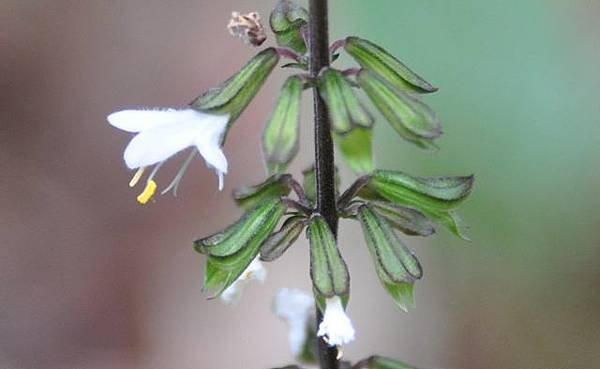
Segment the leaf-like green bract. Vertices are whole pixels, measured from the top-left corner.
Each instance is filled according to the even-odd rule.
[[[236,189],[233,193],[233,197],[237,205],[247,210],[249,210],[266,200],[277,198],[288,195],[292,189],[289,184],[292,176],[288,174],[283,174],[281,175],[275,175],[271,176],[261,183],[255,186],[247,187]]]
[[[270,16],[269,22],[272,30],[276,37],[277,45],[289,48],[300,54],[306,54],[307,48],[302,32],[308,21],[308,11],[294,2],[289,0],[280,0],[275,7]]]
[[[332,68],[327,68],[322,71],[317,84],[319,93],[327,105],[329,114],[331,118],[332,129],[339,134],[343,134],[348,133],[354,126],[371,127],[373,124],[373,119],[363,106],[354,92],[351,84],[341,72]]]
[[[420,212],[416,210],[391,203],[383,201],[372,201],[368,203],[372,209],[387,220],[395,228],[408,235],[425,236],[429,236],[435,233],[435,229],[427,217]]]
[[[437,91],[436,88],[412,71],[405,65],[381,47],[367,40],[356,37],[347,37],[344,48],[363,68],[371,71],[377,74],[397,88],[412,93],[429,93]]]
[[[232,255],[244,248],[250,243],[261,236],[271,225],[274,219],[279,219],[284,213],[286,208],[279,198],[265,201],[260,205],[245,214],[236,222],[223,231],[207,238],[194,241],[196,251],[213,256],[224,257]],[[271,233],[268,233],[265,238]]]
[[[397,204],[413,206],[447,210],[456,208],[470,193],[473,187],[474,181],[474,176],[438,177],[414,177],[398,171],[376,170],[372,175],[368,186],[385,198]]]
[[[261,247],[260,257],[262,261],[271,262],[277,259],[296,241],[306,225],[306,218],[299,216],[295,216],[287,219],[278,231],[270,235],[265,241]]]
[[[373,159],[372,144],[372,129],[370,128],[356,126],[349,133],[342,135],[334,134],[334,137],[341,152],[344,158],[353,171],[360,174],[366,174],[372,172],[375,168]]]
[[[406,140],[424,149],[435,147],[433,140],[441,136],[443,132],[437,115],[424,103],[412,96],[395,88],[375,74],[367,70],[363,69],[357,74],[357,81],[373,103],[395,130]]]
[[[298,152],[299,141],[300,106],[303,87],[303,81],[298,76],[291,76],[286,82],[283,87],[276,106],[264,131],[262,141],[262,146],[264,157],[269,173],[272,174],[284,171],[289,163]]]
[[[313,283],[314,290],[321,296],[327,298],[335,296],[340,296],[348,294],[349,288],[349,273],[345,262],[342,257],[336,244],[334,236],[325,220],[322,216],[317,214],[312,216],[307,231],[307,236],[310,242],[310,272]]]
[[[413,284],[416,280],[422,278],[422,268],[416,256],[400,241],[387,221],[380,216],[368,205],[363,205],[358,209],[357,216],[362,226],[364,236],[375,265],[376,271],[383,285],[399,306],[405,310],[408,306],[412,305],[412,286],[407,286]]]
[[[286,206],[279,200],[272,200],[262,205],[256,209],[262,215],[260,224],[253,224],[252,230],[244,227],[239,228],[237,232],[229,236],[230,237],[222,242],[233,240],[242,246],[234,246],[229,249],[238,249],[235,253],[224,256],[217,256],[210,253],[213,248],[203,248],[209,250],[209,255],[207,260],[204,283],[204,290],[215,290],[215,297],[219,295],[237,279],[257,256],[263,243],[271,233],[286,210]],[[256,214],[250,214],[247,218],[257,218]],[[199,247],[197,243],[195,249],[200,252]],[[252,237],[247,237],[248,234],[252,234]],[[218,247],[222,244],[218,244],[213,247]],[[246,222],[255,223],[248,220]],[[242,231],[245,228],[247,232]],[[238,234],[240,238],[236,237]]]
[[[278,62],[280,57],[277,51],[273,48],[267,48],[259,53],[254,57],[237,73],[228,79],[218,87],[210,89],[191,103],[192,107],[198,110],[213,113],[229,114],[230,118],[229,124],[233,123],[245,109],[258,92]]]

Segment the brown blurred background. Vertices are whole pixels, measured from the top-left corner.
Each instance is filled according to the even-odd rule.
[[[258,141],[261,130],[285,73],[275,73],[228,137],[226,147],[230,168],[224,192],[217,192],[215,175],[197,160],[183,182],[179,197],[163,196],[143,208],[134,201],[138,191],[127,187],[131,175],[122,163],[122,151],[130,136],[108,126],[105,115],[125,107],[178,107],[230,75],[255,52],[229,36],[225,28],[230,12],[258,10],[266,18],[274,1],[132,0],[1,0],[0,15],[0,369],[119,369],[266,368],[291,362],[285,326],[270,313],[271,298],[280,286],[309,289],[306,242],[298,243],[280,262],[270,265],[266,285],[249,284],[240,305],[229,307],[202,295],[203,259],[192,251],[191,240],[214,231],[240,215],[228,195],[232,189],[264,178]],[[477,173],[479,186],[462,213],[471,226],[472,244],[456,240],[443,231],[434,240],[409,240],[425,267],[426,277],[417,287],[417,308],[407,314],[399,312],[378,284],[356,226],[343,223],[340,243],[352,274],[352,299],[349,310],[357,330],[357,340],[345,348],[348,359],[359,359],[375,352],[396,357],[426,368],[568,369],[600,367],[600,270],[597,157],[600,152],[599,2],[591,0],[464,1],[332,0],[332,39],[354,32],[387,46],[443,89],[430,101],[447,124],[441,152],[427,155],[401,143],[384,124],[378,124],[376,152],[382,166],[424,175]],[[302,151],[290,170],[296,174],[312,160],[309,95],[305,101]],[[177,167],[173,164],[160,174],[164,184]],[[346,183],[353,177],[343,166]]]

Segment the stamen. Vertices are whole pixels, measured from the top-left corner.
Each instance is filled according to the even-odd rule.
[[[138,183],[142,176],[145,171],[146,167],[141,167],[140,166],[129,183],[129,187],[133,187]]]
[[[161,193],[162,196],[173,189],[173,195],[177,197],[177,192],[179,185],[193,158],[194,158],[197,150],[193,149],[192,150],[182,166],[172,181]]]
[[[137,197],[137,201],[141,204],[145,204],[152,198],[156,191],[157,187],[157,185],[155,181],[151,179],[150,178],[147,182],[146,186],[141,194]]]

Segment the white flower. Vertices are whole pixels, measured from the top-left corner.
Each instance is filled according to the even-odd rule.
[[[229,117],[225,115],[212,115],[189,108],[180,110],[169,109],[165,110],[124,110],[110,114],[107,118],[110,124],[115,127],[128,132],[137,133],[130,142],[124,152],[124,159],[127,166],[131,169],[139,169],[129,185],[134,186],[139,180],[147,166],[156,166],[148,178],[146,188],[138,198],[138,202],[145,203],[153,196],[157,186],[153,179],[155,174],[166,159],[187,148],[193,147],[192,151],[173,181],[163,192],[164,193],[177,186],[197,150],[205,160],[208,166],[215,169],[219,179],[219,189],[223,189],[223,177],[227,172],[228,164],[221,147],[221,140],[226,130]]]
[[[239,277],[226,289],[222,293],[220,297],[227,304],[231,304],[236,303],[240,300],[241,296],[242,290],[243,285],[252,280],[257,280],[263,283],[266,278],[267,271],[263,266],[258,257],[256,257],[249,265]]]
[[[337,346],[348,343],[354,340],[355,335],[355,331],[349,318],[346,314],[343,307],[339,296],[334,296],[334,297],[326,299],[326,306],[323,320],[320,324],[317,334],[319,336],[326,336],[326,341],[332,346]]]
[[[315,318],[315,303],[312,295],[296,289],[289,289],[285,288],[279,290],[275,298],[273,306],[273,311],[277,316],[285,321],[289,329],[288,338],[291,349],[294,356],[298,357],[302,352],[303,347],[307,339],[307,327]]]

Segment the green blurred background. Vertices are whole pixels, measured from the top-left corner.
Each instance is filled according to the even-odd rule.
[[[229,308],[216,301],[207,301],[200,291],[203,259],[190,248],[190,240],[221,227],[239,215],[228,195],[233,188],[260,180],[263,175],[258,138],[285,73],[277,73],[233,129],[225,148],[231,167],[224,193],[217,193],[214,175],[198,161],[185,179],[179,198],[163,197],[145,207],[137,206],[121,156],[128,136],[109,127],[104,117],[113,110],[138,106],[179,106],[230,75],[255,52],[229,36],[224,28],[231,11],[259,11],[265,19],[274,1],[130,0],[109,1],[7,0],[0,1],[0,236],[0,369],[266,368],[291,362],[284,325],[269,312],[272,295],[282,286],[309,289],[306,242],[299,243],[279,262],[270,266],[267,284],[248,286],[241,304]],[[443,231],[431,239],[407,239],[422,261],[426,276],[416,289],[417,309],[402,314],[379,287],[356,224],[342,223],[340,243],[352,275],[352,298],[349,311],[357,330],[357,340],[344,348],[347,359],[358,359],[374,353],[397,357],[423,368],[490,369],[567,369],[600,367],[600,224],[597,159],[600,153],[600,1],[590,0],[372,0],[331,0],[332,40],[353,33],[383,45],[441,90],[426,99],[443,119],[445,131],[438,153],[425,153],[402,142],[381,119],[376,128],[376,154],[378,167],[404,170],[416,175],[476,174],[476,190],[461,212],[473,241],[468,244]],[[306,94],[302,133],[303,147],[291,170],[296,174],[311,161],[310,100]],[[341,164],[346,184],[353,175]]]

